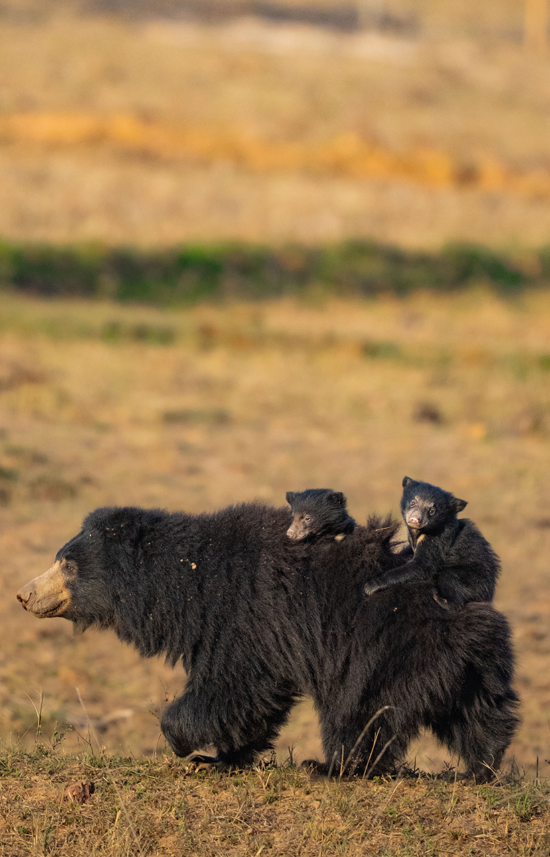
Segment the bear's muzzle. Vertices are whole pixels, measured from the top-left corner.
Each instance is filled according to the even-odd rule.
[[[67,586],[63,571],[63,561],[57,560],[51,568],[41,575],[32,580],[19,590],[16,597],[26,611],[30,612],[38,618],[62,617],[72,601],[71,594]]]

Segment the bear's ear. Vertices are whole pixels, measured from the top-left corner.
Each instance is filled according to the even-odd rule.
[[[286,495],[286,500],[289,505],[292,505],[296,496],[296,492],[287,492]]]
[[[331,504],[337,506],[344,506],[347,501],[345,495],[341,492],[333,492],[328,495],[328,499]]]
[[[453,498],[453,503],[455,510],[457,513],[462,511],[467,505],[467,501],[457,498]]]
[[[402,487],[405,488],[409,487],[410,485],[415,484],[414,480],[407,476],[405,476],[402,481]]]

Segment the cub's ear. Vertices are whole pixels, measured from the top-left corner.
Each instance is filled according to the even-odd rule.
[[[468,502],[458,498],[453,498],[453,501],[455,509],[457,513],[462,511],[466,506]]]
[[[333,505],[338,506],[344,506],[347,501],[345,495],[341,492],[332,492],[328,497],[329,502]]]
[[[413,484],[415,484],[415,480],[414,480],[407,476],[405,476],[402,481],[402,487],[404,488],[408,487]]]
[[[286,500],[289,505],[292,505],[296,496],[296,492],[287,492],[286,495]]]

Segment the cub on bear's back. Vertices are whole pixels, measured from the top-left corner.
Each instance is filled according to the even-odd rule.
[[[367,581],[365,590],[370,595],[388,586],[414,581],[429,580],[435,584],[434,598],[445,609],[461,609],[470,601],[492,601],[500,571],[500,559],[473,522],[467,519],[458,519],[457,514],[466,507],[467,502],[436,486],[404,477],[401,504],[402,514],[407,527],[409,544],[413,554],[412,560],[405,551],[407,561],[399,569],[387,570]]]
[[[290,507],[292,518],[291,524],[287,531],[288,538],[297,541],[317,539],[325,537],[331,537],[340,542],[355,529],[355,521],[349,514],[347,510],[347,501],[344,494],[330,489],[308,489],[301,492],[287,492],[286,499]]]

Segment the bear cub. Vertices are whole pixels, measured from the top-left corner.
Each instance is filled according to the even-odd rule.
[[[292,517],[292,522],[286,533],[288,538],[297,541],[309,540],[322,537],[330,537],[340,542],[355,529],[355,520],[348,514],[346,506],[347,501],[345,495],[341,492],[336,492],[330,489],[310,489],[302,492],[287,492],[286,499],[290,506]]]
[[[413,581],[432,581],[436,587],[434,598],[445,610],[459,610],[471,601],[491,602],[493,598],[496,583],[500,570],[499,558],[474,524],[467,519],[458,519],[457,515],[468,503],[435,486],[406,477],[403,480],[403,493],[401,501],[401,510],[407,528],[410,548],[405,550],[403,555],[413,553],[412,559],[395,569],[382,572],[367,582],[365,590],[368,595],[391,585]]]

